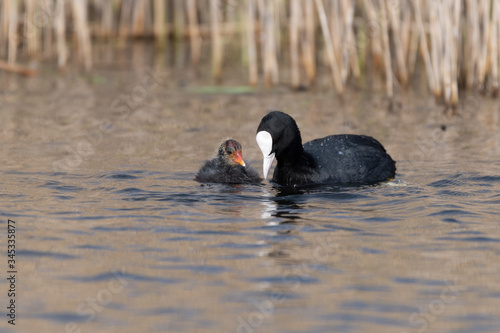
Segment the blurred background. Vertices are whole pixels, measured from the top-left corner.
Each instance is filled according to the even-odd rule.
[[[34,76],[49,63],[57,62],[57,68],[63,72],[68,66],[77,64],[88,73],[101,65],[102,48],[109,47],[119,56],[125,54],[128,47],[137,41],[154,42],[155,56],[161,58],[167,53],[175,53],[194,70],[209,62],[213,79],[220,83],[227,75],[227,62],[237,62],[244,70],[245,74],[239,81],[240,85],[262,85],[269,86],[284,83],[295,89],[308,88],[318,82],[326,81],[342,97],[347,86],[363,83],[371,76],[385,81],[385,94],[391,98],[397,91],[411,89],[416,77],[426,81],[428,89],[447,105],[455,107],[459,103],[459,89],[478,89],[488,95],[497,96],[499,71],[500,6],[496,1],[448,0],[433,1],[383,0],[317,0],[311,1],[255,0],[157,1],[137,0],[70,1],[66,0],[5,0],[1,3],[0,30],[0,69]],[[181,42],[186,45],[175,46]]]

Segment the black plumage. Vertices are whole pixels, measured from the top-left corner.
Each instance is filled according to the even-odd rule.
[[[282,185],[334,184],[345,185],[354,185],[371,184],[395,178],[396,167],[395,163],[382,145],[372,137],[361,135],[333,135],[313,140],[302,145],[301,135],[295,120],[287,114],[279,111],[272,111],[263,118],[258,128],[257,133],[264,131],[270,134],[272,141],[271,156],[274,152],[277,163],[272,180]],[[265,148],[263,154],[268,153]]]

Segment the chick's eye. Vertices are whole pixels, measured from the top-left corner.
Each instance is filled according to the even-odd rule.
[[[228,154],[232,154],[232,151],[230,150],[226,150],[227,155]]]

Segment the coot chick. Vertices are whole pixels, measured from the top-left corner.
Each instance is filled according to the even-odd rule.
[[[386,152],[385,148],[374,138],[362,135],[333,135],[313,140],[302,145],[301,135],[295,120],[287,114],[279,111],[272,111],[263,117],[257,131],[256,139],[264,157],[263,166],[263,174],[266,179],[274,158],[277,158],[277,165],[274,172],[273,181],[281,185],[291,186],[298,185],[323,184],[354,185],[372,184],[394,178],[396,170],[395,162]]]
[[[261,179],[256,171],[252,168],[246,165],[242,157],[242,146],[235,140],[230,139],[221,143],[219,147],[217,156],[213,159],[205,162],[205,163],[195,176],[196,181],[207,183],[259,183]]]

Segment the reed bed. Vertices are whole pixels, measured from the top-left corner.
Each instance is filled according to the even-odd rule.
[[[101,40],[114,40],[117,49],[136,38],[152,38],[159,52],[166,50],[174,42],[185,40],[189,43],[192,66],[197,67],[201,58],[202,39],[211,46],[212,75],[219,81],[223,78],[225,50],[235,45],[241,50],[243,63],[248,69],[248,83],[253,86],[262,83],[268,86],[279,84],[281,71],[290,73],[287,83],[296,89],[313,85],[317,79],[318,68],[324,68],[322,75],[330,75],[333,88],[342,96],[350,80],[358,80],[368,73],[381,76],[385,81],[385,89],[388,96],[392,97],[396,88],[405,89],[420,69],[425,73],[429,88],[435,96],[450,106],[457,106],[460,89],[481,89],[496,96],[499,90],[500,64],[500,4],[494,0],[186,0],[0,0],[0,69],[33,76],[34,71],[21,65],[26,59],[55,57],[61,71],[67,66],[69,60],[76,59],[86,71],[92,70],[92,43]]]

